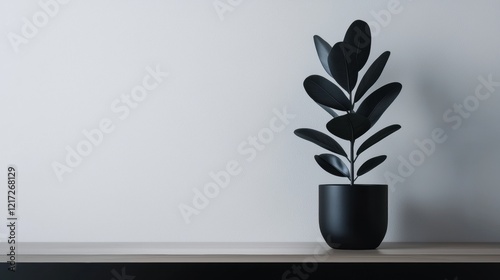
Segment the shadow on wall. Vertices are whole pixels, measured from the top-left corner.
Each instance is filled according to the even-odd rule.
[[[400,186],[395,194],[400,205],[398,223],[399,232],[404,241],[429,242],[500,242],[500,172],[499,168],[500,150],[497,145],[500,141],[500,129],[496,121],[500,118],[500,96],[497,96],[500,91],[500,74],[495,72],[488,78],[488,74],[478,73],[474,76],[444,68],[451,64],[444,61],[427,61],[420,65],[417,75],[413,78],[417,81],[415,92],[419,96],[413,100],[420,102],[414,105],[422,110],[421,114],[432,117],[429,123],[430,131],[435,128],[442,128],[446,134],[446,141],[436,145],[435,149],[409,179]],[[455,73],[455,76],[446,76],[441,73]]]

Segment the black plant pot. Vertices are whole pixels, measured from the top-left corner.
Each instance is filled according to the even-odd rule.
[[[330,247],[337,249],[351,249],[356,250],[377,248],[383,240],[386,233],[388,221],[388,185],[343,185],[325,184],[319,186],[319,223],[321,232],[323,237]]]

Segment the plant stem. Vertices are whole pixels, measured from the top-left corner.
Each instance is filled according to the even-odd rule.
[[[354,165],[355,160],[354,151],[354,141],[355,143],[354,135],[352,135],[350,143],[350,154],[351,176],[350,180],[351,182],[351,186],[354,185],[354,172],[355,174]],[[352,88],[349,92],[349,97],[351,105],[350,112],[350,113],[354,113],[354,103],[353,101]]]
[[[354,155],[354,144],[355,140],[354,139],[349,143],[351,144],[350,147],[351,165],[351,185],[355,184],[354,183],[355,170],[353,169],[355,168],[354,165],[355,160]]]

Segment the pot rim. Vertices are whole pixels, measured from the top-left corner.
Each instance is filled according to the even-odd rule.
[[[320,188],[331,187],[349,187],[353,188],[360,187],[383,187],[381,188],[388,187],[388,185],[386,184],[353,184],[355,185],[347,184],[320,184],[319,186]]]

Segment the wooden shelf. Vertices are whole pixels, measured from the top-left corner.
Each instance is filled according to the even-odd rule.
[[[376,250],[335,250],[328,248],[326,244],[321,242],[308,242],[304,243],[22,243],[18,245],[17,262],[100,262],[104,263],[115,262],[132,262],[136,263],[155,262],[189,262],[244,263],[248,262],[271,263],[296,263],[313,261],[320,263],[460,263],[477,263],[481,262],[500,263],[500,243],[384,243]],[[0,248],[3,253],[7,251],[7,243],[1,243]],[[7,256],[2,253],[0,261],[7,262]]]

